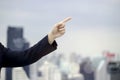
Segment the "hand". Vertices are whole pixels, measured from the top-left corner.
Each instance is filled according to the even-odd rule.
[[[51,45],[55,39],[62,36],[63,34],[64,36],[65,30],[65,23],[69,21],[70,19],[71,21],[71,17],[67,17],[69,18],[66,18],[62,21],[54,25],[53,29],[52,29],[48,35],[48,40]]]

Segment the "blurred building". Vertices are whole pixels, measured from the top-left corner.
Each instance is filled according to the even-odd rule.
[[[29,80],[29,79],[26,74],[26,73],[22,67],[18,67],[20,68],[14,68],[12,71],[12,80]]]
[[[21,27],[18,28],[9,26],[7,32],[7,47],[14,51],[19,51],[24,50],[28,48],[29,48],[29,44],[25,39],[23,33],[23,28]],[[13,77],[14,77],[18,77],[14,75],[12,71],[12,68],[6,68],[6,80],[13,80]],[[27,66],[22,68],[24,69],[24,70],[27,75],[28,78],[29,76],[29,67]],[[15,79],[17,78],[14,78]]]
[[[120,80],[120,62],[118,61],[114,62],[109,62],[107,67],[107,71],[110,76],[110,80]]]
[[[86,58],[81,62],[80,67],[80,73],[83,74],[84,78],[84,80],[95,80],[95,75],[94,77],[95,72],[94,74],[94,68],[90,59],[91,58]]]
[[[69,74],[68,79],[69,80],[84,80],[84,78],[82,74]]]
[[[37,79],[39,80],[62,80],[62,76],[60,70],[57,66],[52,63],[48,61],[45,61],[43,65],[41,67],[40,66],[38,71],[42,72],[42,76]]]
[[[110,76],[107,72],[107,62],[104,60],[102,60],[99,64],[98,69],[97,67],[95,74],[96,72],[95,76],[95,80],[110,80]]]
[[[1,80],[5,80],[5,68],[2,68],[0,76],[1,76],[0,79]]]
[[[115,53],[112,53],[108,51],[104,51],[103,58],[104,56],[104,59],[100,61],[99,65],[96,70],[95,75],[95,80],[120,80],[120,58],[119,60],[120,56],[120,55]]]

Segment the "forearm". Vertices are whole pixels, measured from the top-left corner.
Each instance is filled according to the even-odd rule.
[[[52,41],[54,42],[50,45],[48,41],[48,36],[45,37],[40,41],[32,47],[24,51],[19,51],[21,52],[16,51],[12,51],[7,49],[3,51],[5,51],[4,54],[5,52],[3,61],[2,63],[4,64],[1,66],[6,67],[18,67],[28,65],[33,63],[40,59],[42,57],[48,54],[53,51],[57,48],[57,45],[55,41]]]

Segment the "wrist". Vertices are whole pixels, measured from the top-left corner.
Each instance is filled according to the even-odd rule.
[[[51,32],[48,34],[48,40],[49,44],[52,44],[56,38],[55,37]]]

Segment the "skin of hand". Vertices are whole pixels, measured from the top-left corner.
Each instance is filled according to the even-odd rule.
[[[66,21],[67,23],[70,19],[71,21],[71,17],[68,17],[63,20],[59,22],[54,25],[52,30],[48,33],[48,40],[49,44],[52,44],[56,38],[61,37],[63,34],[64,36],[65,31],[65,27]]]

